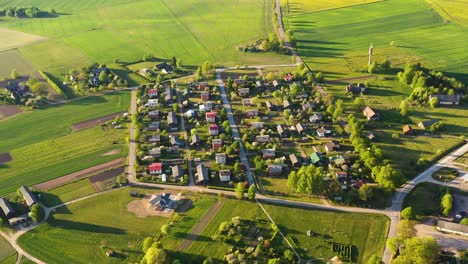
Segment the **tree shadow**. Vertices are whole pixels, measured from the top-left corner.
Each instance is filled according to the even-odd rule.
[[[111,227],[92,224],[79,222],[60,219],[52,219],[49,223],[50,226],[57,228],[87,232],[95,233],[112,234],[116,234],[118,235],[125,234],[125,230],[118,228]]]

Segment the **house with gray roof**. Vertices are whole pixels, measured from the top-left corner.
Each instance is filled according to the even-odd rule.
[[[13,213],[14,215],[14,211],[9,202],[8,199],[4,198],[0,198],[0,208],[3,212],[4,215],[8,218],[12,216]]]
[[[32,193],[27,186],[21,186],[20,189],[20,191],[22,195],[24,200],[29,207],[30,207],[38,202]]]
[[[195,182],[197,185],[206,184],[208,181],[209,180],[208,175],[208,171],[205,165],[204,164],[200,164],[196,166],[195,181]]]

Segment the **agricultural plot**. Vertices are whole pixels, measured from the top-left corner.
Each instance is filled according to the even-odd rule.
[[[0,39],[2,39],[2,42],[0,44],[0,51],[8,50],[13,49],[20,47],[29,45],[33,43],[46,40],[46,38],[40,36],[17,31],[4,28],[0,28]]]
[[[351,263],[365,263],[373,255],[381,256],[384,249],[389,222],[387,217],[380,215],[346,213],[304,209],[270,205],[263,205],[269,213],[280,229],[289,240],[304,260],[321,258],[328,259],[336,255],[349,255]],[[346,247],[339,247],[344,245],[351,245],[351,252],[347,251]],[[308,230],[312,231],[312,237],[307,234]],[[328,244],[332,242],[333,248]]]
[[[315,71],[322,71],[330,79],[336,79],[364,75],[360,72],[367,63],[368,49],[370,42],[374,42],[374,60],[381,62],[386,58],[391,61],[393,65],[400,66],[408,61],[413,62],[419,61],[428,67],[442,71],[466,81],[468,76],[464,62],[467,58],[466,49],[466,28],[453,23],[444,23],[444,19],[424,1],[412,0],[408,1],[392,0],[318,12],[314,12],[316,7],[312,4],[302,7],[307,9],[290,9],[290,13],[285,12],[287,8],[287,2],[283,1],[284,22],[287,29],[293,29],[298,40],[298,52]],[[440,48],[446,45],[446,39],[452,36],[460,36],[451,41],[450,49]],[[295,4],[301,1],[290,0],[289,4]]]
[[[66,184],[62,186],[45,191],[41,192],[41,198],[44,205],[50,207],[76,199],[82,197],[95,193],[95,191],[88,178],[86,178],[70,183]]]
[[[187,197],[192,200],[194,208],[171,218],[165,217],[153,217],[139,218],[127,210],[127,206],[131,201],[139,198],[129,197],[130,189],[124,188],[98,196],[58,209],[53,219],[46,224],[20,237],[19,242],[24,249],[35,254],[40,259],[49,263],[61,263],[65,261],[71,263],[118,263],[123,261],[134,263],[139,262],[143,255],[141,251],[142,241],[147,237],[158,237],[159,231],[163,225],[173,221],[172,236],[160,238],[162,243],[166,249],[174,249],[194,224],[215,201],[215,199],[207,196],[188,195]],[[108,258],[105,254],[105,250],[101,247],[102,241],[107,242],[107,247],[112,249],[116,252],[118,257]],[[159,193],[163,190],[156,190],[132,188],[143,194]],[[118,216],[119,221],[108,221]]]
[[[2,238],[4,237],[0,237],[0,263],[3,263],[4,260],[7,263],[11,263],[9,262],[8,262],[11,256],[14,256],[16,252],[10,245],[7,241]],[[16,258],[15,259],[16,261]]]
[[[13,69],[16,69],[19,74],[24,75],[30,75],[35,73],[35,69],[19,54],[17,50],[9,50],[0,52],[0,79],[5,78],[9,78],[11,73]],[[0,38],[1,40],[1,35]]]

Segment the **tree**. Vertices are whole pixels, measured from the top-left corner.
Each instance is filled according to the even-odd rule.
[[[172,60],[172,64],[173,66],[177,66],[177,60],[175,56],[173,56]]]
[[[463,218],[460,222],[460,224],[465,225],[467,225],[468,227],[468,218]]]
[[[406,116],[407,114],[409,104],[407,100],[403,100],[402,102],[401,100],[400,107],[400,113],[402,116]]]
[[[108,81],[108,76],[106,71],[101,71],[99,75],[99,81],[102,83],[108,83],[109,79]]]
[[[353,102],[354,106],[356,107],[357,111],[359,111],[364,108],[365,104],[363,99],[359,97],[357,97]]]
[[[432,97],[431,99],[430,97],[429,103],[430,107],[435,108],[439,103],[439,101],[437,97]]]
[[[37,95],[44,96],[48,94],[48,87],[46,83],[44,82],[36,82],[31,86],[31,90],[33,94]]]
[[[288,181],[287,184],[290,189],[294,192],[297,190],[298,181],[299,179],[297,174],[296,171],[291,171],[291,172],[288,177]]]
[[[161,229],[161,233],[164,235],[168,235],[171,231],[172,228],[171,227],[169,224],[166,224],[162,226]]]
[[[271,81],[275,80],[276,77],[274,73],[272,72],[268,72],[265,77],[266,80]]]
[[[377,69],[378,66],[376,61],[372,62],[369,66],[368,64],[368,72],[370,73],[374,73]]]
[[[452,195],[448,192],[442,197],[441,204],[442,213],[446,216],[448,216],[450,213],[452,209],[453,205],[453,199]]]
[[[283,254],[284,258],[290,262],[288,263],[292,263],[292,262],[294,259],[294,254],[290,249],[286,249]]]
[[[389,248],[391,252],[395,254],[397,252],[398,246],[398,239],[393,237],[391,238],[389,238],[386,242],[387,247]]]
[[[270,49],[270,42],[267,40],[263,40],[259,48],[261,50],[265,51],[269,51]]]
[[[142,247],[143,252],[146,253],[150,247],[151,247],[154,242],[154,239],[152,237],[148,237],[144,239]]]
[[[249,186],[248,191],[248,199],[253,200],[255,199],[256,193],[256,188],[254,184],[253,184]]]
[[[404,241],[404,246],[400,253],[398,257],[391,262],[394,264],[402,264],[411,263],[420,264],[431,263],[435,263],[439,252],[439,248],[434,238],[430,237],[422,238],[414,237]]]
[[[302,86],[298,85],[295,83],[291,86],[290,91],[291,95],[294,97],[298,96],[299,94],[303,92],[303,90]]]
[[[412,208],[413,207],[407,207],[401,211],[401,218],[407,220],[414,220],[415,218],[415,214]]]
[[[177,58],[176,67],[180,69],[181,68],[183,67],[183,63],[182,59],[179,58],[178,60]]]
[[[358,193],[361,200],[366,201],[372,200],[372,199],[374,195],[374,189],[372,186],[365,184],[360,187],[362,188],[359,188]]]
[[[324,77],[322,73],[323,72],[318,72],[315,74],[315,78],[316,82],[321,83],[325,82],[324,81]]]
[[[10,78],[13,79],[19,78],[20,76],[20,75],[16,69],[13,69],[10,74]]]
[[[167,264],[168,262],[168,256],[164,249],[155,247],[152,247],[148,249],[145,255],[146,263],[149,264]]]
[[[412,224],[409,220],[401,220],[397,227],[397,235],[399,239],[405,239],[413,237],[415,235],[415,231]]]
[[[34,204],[31,208],[30,216],[32,219],[34,221],[39,223],[40,222],[44,219],[45,215],[45,213],[42,207],[38,204]]]
[[[268,264],[280,264],[281,262],[279,258],[272,258],[274,259],[269,259]]]
[[[243,199],[244,195],[245,189],[244,183],[240,182],[238,183],[237,184],[235,188],[236,196],[239,200]]]

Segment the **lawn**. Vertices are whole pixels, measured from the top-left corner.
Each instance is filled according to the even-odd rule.
[[[0,237],[0,263],[4,263],[2,262],[5,261],[5,263],[12,263],[7,261],[13,254],[14,256],[16,252],[10,245],[7,241],[2,238],[4,237]]]
[[[369,258],[373,255],[381,256],[383,252],[390,220],[385,216],[370,214],[361,214],[316,210],[270,205],[266,204],[265,208],[283,233],[289,239],[304,261],[311,259],[317,259],[314,263],[326,263],[326,260],[338,254],[325,247],[324,240],[332,241],[336,243],[352,245],[352,263],[366,263]],[[312,230],[316,235],[310,237],[306,234],[308,230]]]
[[[463,66],[468,57],[466,50],[466,43],[468,36],[466,27],[453,23],[446,23],[442,17],[423,0],[392,0],[321,11],[319,4],[326,1],[313,1],[319,3],[301,5],[301,0],[282,0],[285,28],[294,30],[298,41],[298,51],[313,70],[325,72],[325,78],[337,79],[368,74],[359,72],[367,63],[369,43],[374,42],[374,60],[382,62],[385,57],[390,60],[393,65],[401,66],[408,61],[414,62],[420,61],[427,67],[446,72],[468,82],[468,70]],[[446,39],[451,39],[449,48],[442,48],[447,46]],[[460,12],[465,9],[460,9],[456,13],[464,16]],[[350,1],[339,1],[344,4]],[[451,36],[460,36],[455,39]],[[288,9],[287,3],[292,7]]]
[[[102,0],[98,1],[82,0],[78,2],[70,0],[52,2],[43,0],[26,1],[22,0],[14,1],[0,0],[0,8],[15,5],[33,5],[46,10],[53,7],[59,15],[53,18],[33,19],[16,19],[8,18],[0,22],[0,27],[48,37],[49,39],[43,42],[20,48],[20,53],[37,68],[49,72],[58,79],[70,69],[80,67],[90,62],[109,63],[117,59],[123,62],[132,62],[141,60],[145,54],[152,53],[159,58],[181,58],[185,65],[199,65],[208,60],[222,65],[273,63],[283,63],[290,60],[288,56],[282,56],[271,53],[263,54],[241,53],[237,48],[265,37],[273,31],[271,21],[272,5],[273,1],[267,0],[250,1],[208,0],[187,1],[181,0],[170,1],[164,0],[153,1],[147,0],[130,1],[126,0]],[[48,49],[47,53],[41,52]]]
[[[127,204],[135,198],[129,196],[130,188],[123,188],[70,205],[65,208],[60,208],[49,223],[38,228],[20,237],[19,242],[22,247],[29,252],[33,252],[37,257],[49,263],[119,263],[123,261],[127,263],[138,263],[142,257],[141,244],[144,238],[160,233],[161,226],[170,222],[172,218],[156,217],[138,218],[127,210]],[[215,199],[207,196],[189,195],[194,203],[194,208],[186,212],[182,219],[177,221],[174,228],[174,238],[163,238],[163,244],[174,245],[181,241],[175,235],[180,233],[184,234],[188,232],[199,217],[214,203]],[[100,244],[103,240],[107,241],[109,247],[118,252],[118,256],[114,258],[107,258]],[[150,194],[161,190],[131,188],[143,193]],[[116,221],[108,221],[111,219],[119,219]]]
[[[304,201],[312,203],[316,203],[320,204],[323,202],[318,197],[301,194],[297,194],[292,192],[287,185],[287,178],[269,177],[264,177],[260,178],[265,189],[269,195],[285,197],[287,199]]]
[[[402,209],[411,206],[415,213],[418,220],[420,220],[428,216],[438,216],[439,214],[441,198],[444,193],[445,187],[436,184],[430,183],[420,183],[408,194],[404,201]]]
[[[76,199],[82,197],[95,193],[95,191],[88,178],[85,178],[80,180],[72,182],[62,186],[48,190],[41,193],[41,200],[44,205],[50,207]]]

